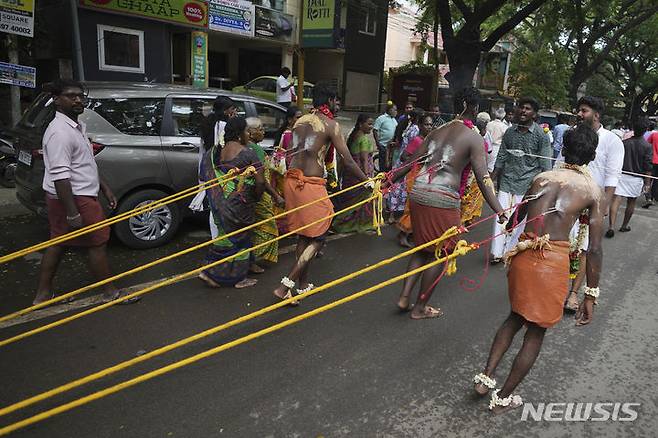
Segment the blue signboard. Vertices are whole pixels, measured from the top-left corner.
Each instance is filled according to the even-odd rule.
[[[0,83],[18,86],[22,87],[35,88],[36,78],[36,68],[32,67],[0,62]]]

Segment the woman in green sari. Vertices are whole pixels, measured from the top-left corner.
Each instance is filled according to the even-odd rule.
[[[265,186],[263,170],[257,155],[247,146],[248,137],[246,121],[241,117],[236,117],[229,120],[225,126],[223,147],[214,146],[203,157],[200,168],[200,180],[206,181],[225,176],[234,168],[240,173],[250,166],[257,168],[256,174],[247,177],[241,176],[206,190],[215,223],[221,236],[255,223],[255,206],[262,194]],[[247,277],[253,256],[248,252],[205,270],[198,276],[211,287],[229,286],[239,288],[253,286],[258,281]],[[207,264],[235,255],[252,246],[252,232],[248,230],[237,235],[214,242],[208,252],[205,262]]]
[[[271,178],[271,162],[270,158],[259,144],[264,139],[264,129],[261,120],[256,117],[251,117],[247,119],[247,130],[249,134],[249,141],[248,146],[257,155],[264,173],[265,185],[263,194],[255,206],[256,223],[265,219],[272,218],[275,204],[281,207],[285,207],[285,202],[283,198],[270,184]],[[278,241],[273,241],[253,251],[255,259],[251,266],[250,271],[254,273],[262,273],[264,270],[262,266],[263,262],[276,263],[278,260]],[[254,228],[252,242],[254,246],[271,240],[279,236],[276,221],[273,219]]]
[[[366,114],[359,114],[354,127],[348,137],[347,142],[351,155],[366,176],[372,177],[374,173],[373,156],[375,150],[374,141],[371,135],[373,127],[373,119]],[[366,232],[374,230],[372,206],[369,202],[361,206],[336,216],[333,221],[333,230],[339,233],[358,232]],[[362,186],[335,197],[336,210],[340,210],[356,203],[372,195],[371,191]],[[359,183],[359,179],[349,172],[341,172],[341,185],[343,189]]]

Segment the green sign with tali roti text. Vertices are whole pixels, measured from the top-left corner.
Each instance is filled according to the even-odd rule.
[[[335,47],[334,28],[335,27],[337,4],[339,4],[339,0],[304,0],[302,23],[302,47],[331,48]]]
[[[81,6],[86,7],[116,12],[128,15],[139,16],[168,22],[197,27],[207,27],[208,21],[208,7],[206,2],[201,0],[79,0]]]

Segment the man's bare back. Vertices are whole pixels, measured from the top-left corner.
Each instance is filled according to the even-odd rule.
[[[549,234],[551,239],[557,241],[564,241],[569,240],[569,232],[583,210],[589,209],[591,219],[596,220],[601,204],[604,200],[602,191],[591,177],[573,169],[562,168],[541,173],[535,177],[526,197],[538,197],[525,205],[526,213],[519,209],[519,217],[527,216],[528,221],[549,211],[555,211],[545,215],[542,221],[532,221],[526,225],[525,230],[540,235]]]
[[[481,136],[467,127],[460,121],[454,121],[432,131],[427,137],[415,155],[411,157],[411,161],[420,157],[426,156],[422,170],[420,178],[426,179],[428,183],[431,175],[432,182],[459,190],[461,181],[461,175],[465,167],[473,160],[476,167],[478,161],[484,162],[484,168],[478,167],[482,177],[486,171],[486,162],[484,154],[483,140]]]

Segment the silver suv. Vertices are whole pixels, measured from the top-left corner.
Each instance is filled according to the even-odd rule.
[[[101,176],[110,186],[118,200],[118,208],[107,214],[118,214],[135,208],[197,184],[198,150],[200,146],[200,123],[211,111],[215,96],[226,95],[235,100],[240,116],[258,116],[266,129],[266,137],[262,144],[266,150],[272,147],[277,131],[285,119],[285,108],[267,100],[213,89],[196,89],[191,87],[160,84],[108,82],[87,82],[88,100],[85,111],[79,118],[87,125],[88,135],[92,143]],[[37,97],[13,131],[17,138],[18,164],[16,171],[17,197],[22,204],[41,215],[46,216],[44,193],[42,189],[44,165],[41,153],[42,136],[55,111],[49,94],[43,93]],[[190,197],[180,202],[167,205],[116,224],[113,228],[114,233],[121,242],[132,248],[149,248],[159,246],[170,240],[176,233],[182,217],[190,213],[187,207]]]

